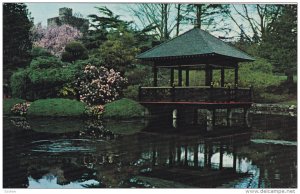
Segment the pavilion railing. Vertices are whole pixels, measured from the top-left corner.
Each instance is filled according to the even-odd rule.
[[[232,88],[201,86],[197,87],[139,87],[139,101],[142,102],[252,102],[253,92],[252,88]]]

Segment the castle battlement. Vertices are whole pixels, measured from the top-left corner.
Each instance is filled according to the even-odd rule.
[[[66,24],[70,25],[78,29],[82,32],[87,32],[87,31],[89,27],[89,21],[88,19],[80,18],[73,16],[72,10],[71,8],[63,7],[64,8],[59,8],[59,16],[47,19],[47,25],[50,26],[60,26]]]

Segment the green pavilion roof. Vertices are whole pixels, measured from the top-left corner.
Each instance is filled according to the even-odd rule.
[[[217,38],[205,31],[198,28],[193,29],[188,31],[179,36],[174,38],[159,45],[147,51],[142,53],[137,56],[138,59],[147,60],[151,61],[152,60],[166,59],[171,58],[169,59],[175,58],[194,57],[209,56],[216,56],[214,57],[220,56],[233,59],[236,61],[254,61],[254,58],[253,58],[244,52],[228,44]]]

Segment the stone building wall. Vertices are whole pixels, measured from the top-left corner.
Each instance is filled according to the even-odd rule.
[[[89,23],[88,19],[80,18],[73,16],[71,8],[67,8],[65,7],[59,9],[59,16],[57,17],[49,18],[47,21],[47,25],[50,26],[58,26],[66,24],[70,25],[78,29],[83,33],[87,32],[87,31],[89,27]]]

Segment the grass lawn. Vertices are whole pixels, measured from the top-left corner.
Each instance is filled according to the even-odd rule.
[[[144,116],[145,107],[144,107],[137,102],[136,101],[125,98],[106,104],[104,109],[103,118],[110,119],[108,118],[119,119],[123,119],[140,118]]]
[[[32,102],[30,107],[29,107],[27,115],[30,117],[40,117],[38,116],[45,117],[47,116],[52,117],[58,117],[77,116],[81,116],[84,114],[85,108],[86,105],[84,103],[74,100],[58,98],[53,98],[55,99],[42,99]]]

